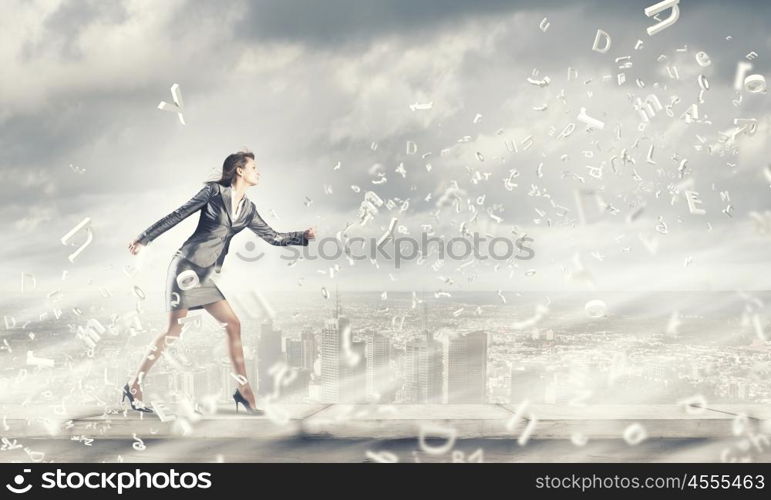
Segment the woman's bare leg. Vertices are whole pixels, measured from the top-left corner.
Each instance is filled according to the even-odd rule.
[[[160,358],[163,351],[166,347],[177,341],[181,333],[182,327],[177,321],[188,314],[188,309],[170,310],[168,329],[160,333],[148,348],[147,352],[135,374],[129,381],[129,387],[133,396],[141,401],[143,396],[140,381],[144,379],[155,362]]]
[[[242,376],[247,381],[246,384],[238,386],[239,391],[249,403],[252,408],[256,408],[256,399],[248,380],[244,359],[241,337],[241,329],[239,320],[229,304],[226,300],[221,300],[214,303],[203,306],[215,319],[221,323],[226,323],[227,340],[231,359],[236,374]]]

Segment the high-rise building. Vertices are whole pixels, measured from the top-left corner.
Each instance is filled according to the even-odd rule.
[[[302,341],[298,339],[286,338],[285,342],[286,362],[289,367],[302,367],[303,358],[302,353]]]
[[[343,402],[366,402],[366,363],[365,342],[360,340],[354,341],[349,319],[341,314],[339,295],[336,303],[335,316],[326,320],[322,331],[321,366],[321,401],[330,403]]]
[[[404,403],[410,401],[405,397],[406,391],[407,356],[405,348],[392,345],[391,351],[392,359],[392,364],[395,368],[396,385],[393,391],[393,401],[396,403]]]
[[[247,378],[250,383],[251,388],[256,391],[259,386],[259,359],[257,349],[253,347],[247,351],[246,348],[244,352],[245,356],[245,365],[247,373]],[[231,379],[236,383],[238,382],[234,379]],[[231,372],[233,370],[231,364]],[[271,391],[272,389],[272,383],[271,385]]]
[[[219,401],[232,401],[232,396],[235,389],[239,387],[238,381],[232,376],[234,372],[231,364],[223,364],[218,366],[219,376]]]
[[[746,399],[746,384],[742,384],[737,380],[733,380],[728,383],[728,400],[734,401],[742,399]]]
[[[317,358],[317,344],[313,332],[309,329],[302,332],[301,338],[302,348],[302,361],[301,368],[308,370],[312,375],[314,367],[314,363]]]
[[[429,326],[427,301],[423,301],[422,329],[419,338],[406,342],[403,361],[403,371],[404,383],[401,394],[401,402],[426,403],[441,403],[443,398],[442,391],[443,376],[442,359],[442,347],[441,342],[436,341]]]
[[[172,377],[174,388],[173,390],[177,392],[177,397],[182,398],[193,398],[195,393],[194,382],[194,375],[192,371],[186,370],[182,370],[173,373]]]
[[[487,403],[487,333],[482,330],[465,334],[446,335],[443,340],[443,403]]]
[[[203,366],[193,370],[193,385],[194,389],[193,398],[199,399],[213,392],[211,389],[210,371],[208,366]]]
[[[261,395],[267,395],[273,391],[273,377],[270,373],[271,367],[275,364],[282,361],[281,331],[274,328],[272,320],[268,319],[261,324],[257,352],[258,362],[258,393]]]
[[[390,393],[390,389],[395,382],[390,366],[390,338],[380,333],[374,333],[366,338],[366,377],[367,397],[375,401],[384,402],[391,402],[390,398],[386,398],[386,393]]]
[[[405,356],[403,401],[414,403],[442,403],[442,381],[443,380],[441,343],[435,341],[430,333],[426,332],[418,338],[408,341],[405,346]]]
[[[326,319],[322,332],[321,359],[321,402],[335,403],[340,401],[341,391],[341,380],[344,375],[343,359],[344,355],[343,348],[344,336],[350,339],[350,321],[344,316],[340,315],[339,297],[334,317]]]
[[[362,340],[350,342],[350,350],[348,354],[343,356],[341,373],[342,373],[340,388],[340,401],[348,403],[364,403],[367,401],[366,382],[367,364],[366,353],[366,343]]]

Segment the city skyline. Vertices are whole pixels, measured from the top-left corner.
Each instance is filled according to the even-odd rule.
[[[380,310],[366,294],[345,293],[342,307],[337,301],[332,311],[302,309],[289,316],[282,314],[288,304],[277,302],[265,306],[276,315],[244,318],[248,375],[264,398],[274,393],[288,401],[424,403],[529,401],[550,404],[617,402],[671,402],[697,393],[713,401],[769,401],[770,395],[759,378],[771,368],[771,352],[759,336],[756,317],[748,307],[765,299],[736,293],[735,316],[718,320],[721,312],[690,298],[691,307],[679,307],[676,315],[665,311],[676,304],[673,296],[659,311],[622,302],[609,305],[609,314],[576,322],[570,312],[581,299],[559,305],[551,302],[548,311],[536,322],[524,327],[536,306],[485,305],[480,316],[476,308],[465,322],[455,303],[425,297],[412,307],[410,295],[401,300],[402,311]],[[61,317],[71,325],[65,332],[43,328],[56,318],[44,318],[34,329],[41,348],[32,351],[33,361],[18,354],[18,347],[30,341],[27,324],[6,325],[5,343],[0,349],[12,360],[3,371],[4,377],[25,366],[23,380],[39,372],[66,376],[65,366],[74,364],[91,375],[81,379],[103,396],[110,393],[108,381],[119,381],[142,356],[140,338],[148,338],[147,320],[137,315],[100,319],[96,311],[81,311],[81,317],[64,310]],[[180,342],[174,345],[147,379],[148,392],[158,401],[186,394],[196,400],[214,395],[220,403],[228,401],[236,383],[224,349],[224,337],[214,341],[217,328],[202,315],[193,315]],[[476,366],[482,366],[483,391],[475,388],[470,400],[454,399],[451,394],[467,390]],[[490,339],[479,347],[463,346],[456,341],[476,332]],[[35,368],[36,359],[50,359],[54,369]],[[622,388],[633,380],[639,390],[631,398]],[[66,351],[57,353],[45,344],[66,346]],[[507,310],[518,311],[519,321],[512,322]],[[395,312],[413,312],[405,323]],[[5,399],[14,395],[13,389],[6,387]],[[459,367],[460,378],[453,377],[453,367]],[[653,313],[657,320],[640,321]],[[92,386],[99,379],[106,387]],[[478,329],[483,318],[487,327]]]

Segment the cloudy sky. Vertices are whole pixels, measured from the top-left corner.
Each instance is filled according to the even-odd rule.
[[[769,75],[771,4],[682,0],[678,22],[651,37],[645,29],[657,22],[643,14],[650,1],[475,1],[298,0],[210,2],[200,0],[52,1],[7,1],[0,17],[0,181],[3,242],[1,279],[4,291],[19,293],[21,272],[34,274],[39,290],[103,286],[126,291],[134,283],[153,294],[161,294],[169,259],[196,226],[197,213],[157,239],[139,257],[130,256],[126,246],[136,235],[186,201],[220,169],[225,156],[246,146],[255,152],[263,179],[247,193],[267,222],[280,232],[316,227],[319,238],[333,238],[347,227],[346,236],[380,237],[395,216],[398,236],[419,238],[426,224],[445,241],[469,232],[510,238],[527,233],[536,257],[529,260],[488,261],[427,259],[402,263],[318,259],[318,242],[310,245],[308,257],[288,268],[285,249],[272,247],[247,230],[235,237],[221,279],[229,286],[308,290],[335,287],[380,290],[635,290],[640,289],[757,290],[770,288],[771,192],[768,137],[771,118],[768,94],[734,89],[738,63],[757,53],[746,75]],[[94,240],[71,264],[67,258],[78,246],[64,246],[59,239],[88,216]],[[186,126],[174,114],[157,109],[159,101],[171,101],[170,86],[181,85]],[[667,108],[650,117],[644,129],[634,101],[652,94]],[[361,225],[360,206],[368,190],[386,202],[370,222]],[[757,118],[757,131],[725,140],[737,118]],[[604,53],[591,50],[598,28],[608,33],[612,46]],[[697,191],[704,214],[691,214],[684,190]],[[602,130],[590,129],[576,118],[580,109],[605,124]],[[587,197],[582,222],[575,197],[583,191],[599,193]],[[266,254],[255,263],[237,258],[235,253]],[[711,63],[702,67],[695,54],[704,51]],[[695,103],[699,113],[691,120],[682,117]],[[140,269],[130,280],[122,270],[130,265]]]

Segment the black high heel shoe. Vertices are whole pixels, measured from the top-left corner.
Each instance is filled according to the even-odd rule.
[[[139,406],[135,404],[134,400],[135,400],[134,396],[131,394],[130,389],[128,384],[126,384],[123,389],[123,393],[122,402],[124,402],[127,396],[128,398],[132,409],[142,412],[153,413],[153,410],[149,408],[143,406]]]
[[[254,414],[256,415],[260,415],[264,414],[264,411],[260,409],[256,409],[252,408],[247,400],[241,394],[237,388],[233,395],[234,400],[236,405],[236,413],[238,413],[238,403],[240,403],[244,406],[248,413]]]

